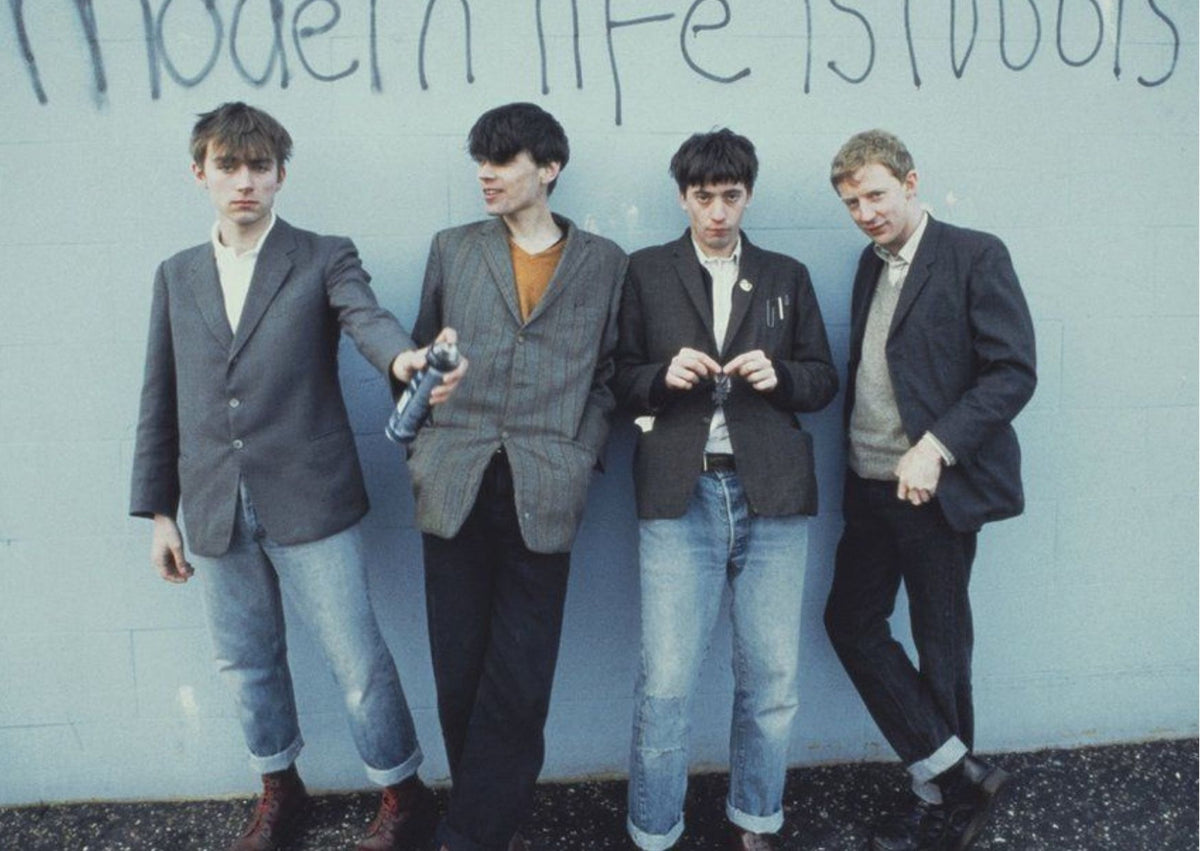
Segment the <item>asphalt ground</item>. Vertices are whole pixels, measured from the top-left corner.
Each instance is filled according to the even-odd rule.
[[[1198,848],[1198,801],[1200,797],[1200,755],[1196,738],[1077,749],[998,754],[987,757],[1015,775],[1014,785],[974,850],[983,851],[1193,851]],[[0,809],[0,849],[15,851],[224,851],[253,807],[249,797],[218,800],[72,803]],[[867,847],[868,824],[875,815],[905,802],[904,775],[898,764],[857,763],[794,769],[789,775],[781,846],[789,851],[860,851]],[[618,779],[539,785],[534,812],[524,832],[534,851],[602,851],[632,848],[624,834],[624,780]],[[376,792],[316,795],[306,831],[287,851],[330,851],[353,848],[378,805]],[[725,840],[724,802],[726,775],[694,774],[688,792],[685,836],[676,847],[680,851],[719,851]],[[438,790],[439,801],[445,805],[445,790]]]

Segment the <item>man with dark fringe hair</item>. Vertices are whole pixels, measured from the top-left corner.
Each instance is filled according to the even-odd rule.
[[[566,135],[556,119],[534,104],[514,103],[492,109],[479,118],[467,137],[488,219],[437,233],[430,249],[414,337],[425,344],[445,324],[453,324],[475,366],[472,377],[415,438],[409,464],[423,540],[429,629],[441,727],[453,785],[448,812],[437,833],[445,851],[501,851],[526,848],[518,829],[529,814],[545,751],[544,728],[558,652],[572,544],[580,522],[592,473],[601,461],[613,399],[609,388],[620,290],[627,258],[615,244],[550,211],[548,198],[570,154]]]
[[[818,511],[812,441],[798,415],[818,411],[834,397],[838,385],[817,300],[806,267],[790,257],[758,248],[740,226],[752,197],[758,166],[754,145],[744,137],[725,129],[690,136],[672,157],[669,168],[690,226],[679,239],[632,254],[620,315],[615,393],[640,430],[634,469],[638,512],[642,639],[634,714],[627,829],[638,848],[659,851],[672,847],[683,834],[691,704],[726,586],[730,590],[734,679],[727,847],[739,851],[768,851],[783,823],[782,802],[793,720],[797,714],[801,600],[807,553],[807,516]]]

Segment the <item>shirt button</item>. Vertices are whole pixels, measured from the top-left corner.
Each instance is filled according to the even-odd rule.
[[[237,408],[240,404],[240,400],[236,398],[231,398],[228,403],[230,408]]]
[[[507,440],[509,438],[509,434],[506,430],[501,432],[501,437],[503,440]]]
[[[232,447],[237,450],[243,449],[244,445],[242,439],[234,439],[232,442]]]
[[[523,334],[518,334],[516,339],[518,343],[523,343],[525,342],[525,338]]]

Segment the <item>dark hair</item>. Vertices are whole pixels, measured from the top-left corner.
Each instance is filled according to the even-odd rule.
[[[860,169],[872,163],[878,163],[886,168],[901,182],[915,169],[913,158],[902,141],[893,134],[878,128],[854,134],[839,150],[831,164],[830,181],[836,191],[841,182],[849,178]]]
[[[712,132],[694,134],[683,143],[671,159],[669,172],[676,182],[681,194],[685,194],[689,187],[718,183],[741,183],[751,192],[757,175],[758,163],[753,143],[745,137],[737,134],[725,127]]]
[[[569,144],[562,126],[551,114],[532,103],[512,103],[491,109],[479,117],[468,133],[468,149],[472,158],[480,162],[485,160],[498,165],[508,163],[524,150],[539,167],[557,162],[561,168],[566,166],[569,159]],[[554,190],[556,179],[548,185],[548,194]]]
[[[273,159],[281,169],[292,153],[292,140],[286,129],[268,113],[241,102],[226,102],[210,112],[200,114],[191,134],[191,151],[194,164],[203,167],[209,143],[214,143],[230,155],[242,160]]]

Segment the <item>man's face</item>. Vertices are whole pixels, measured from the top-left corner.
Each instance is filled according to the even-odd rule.
[[[690,186],[680,197],[681,208],[688,214],[692,236],[706,255],[729,257],[736,246],[740,232],[740,222],[751,198],[751,193],[742,182],[724,182]]]
[[[880,163],[869,163],[838,184],[837,191],[855,223],[875,243],[893,253],[902,248],[921,221],[922,211],[916,195],[918,177],[915,171],[911,171],[900,181],[889,169]]]
[[[245,159],[230,153],[214,143],[208,143],[203,166],[192,165],[195,180],[206,188],[220,220],[242,230],[253,230],[258,225],[268,223],[276,194],[283,182],[286,171],[272,158]]]
[[[507,163],[497,164],[485,159],[478,161],[477,177],[480,183],[486,212],[490,215],[509,216],[546,203],[549,183],[558,175],[560,168],[558,162],[539,167],[527,151],[522,151]]]

